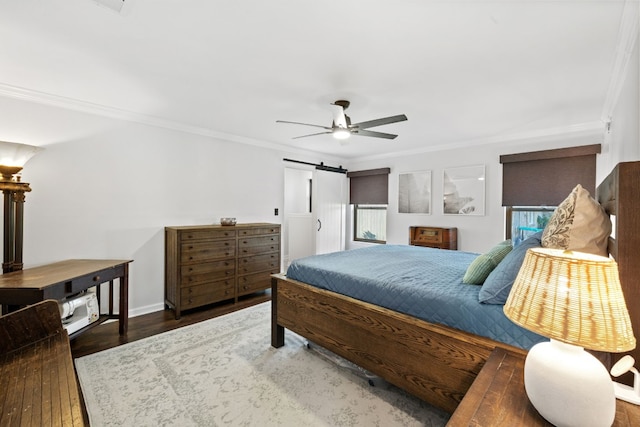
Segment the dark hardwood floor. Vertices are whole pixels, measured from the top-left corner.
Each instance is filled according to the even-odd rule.
[[[128,325],[128,334],[123,337],[118,334],[118,322],[103,323],[83,333],[72,340],[71,345],[72,354],[74,358],[80,357],[147,337],[209,319],[271,300],[271,291],[267,291],[240,298],[236,304],[226,302],[182,312],[180,320],[176,320],[173,311],[165,309],[165,310],[130,318]]]

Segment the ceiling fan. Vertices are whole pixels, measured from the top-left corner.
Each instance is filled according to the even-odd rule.
[[[340,140],[344,140],[354,135],[390,139],[395,139],[398,135],[368,130],[370,128],[408,120],[404,114],[352,124],[350,118],[345,114],[345,110],[349,107],[350,102],[345,100],[338,100],[331,104],[333,107],[333,121],[331,126],[326,126],[304,123],[289,121],[277,120],[277,123],[284,123],[310,126],[324,129],[326,131],[294,137],[296,139],[325,134],[332,134],[333,137]]]

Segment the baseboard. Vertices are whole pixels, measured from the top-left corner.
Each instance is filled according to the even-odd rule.
[[[142,315],[164,310],[164,303],[159,303],[161,304],[154,304],[129,310],[129,318],[136,317]]]

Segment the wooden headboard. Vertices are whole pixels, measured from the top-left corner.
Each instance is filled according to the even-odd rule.
[[[613,227],[612,235],[609,240],[609,252],[617,260],[620,278],[635,337],[640,340],[640,217],[640,161],[619,163],[597,188],[596,197],[607,213],[611,216]],[[635,358],[636,362],[640,362],[640,350],[638,346],[629,353]],[[615,361],[622,355],[613,355]]]

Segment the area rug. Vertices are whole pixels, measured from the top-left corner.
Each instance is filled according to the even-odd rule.
[[[377,381],[346,364],[336,363],[324,352],[314,351],[303,338],[287,330],[285,346],[279,349],[270,346],[270,330],[271,302],[266,303],[77,359],[75,364],[92,426],[401,426],[444,426],[449,418],[447,414],[383,381]]]

